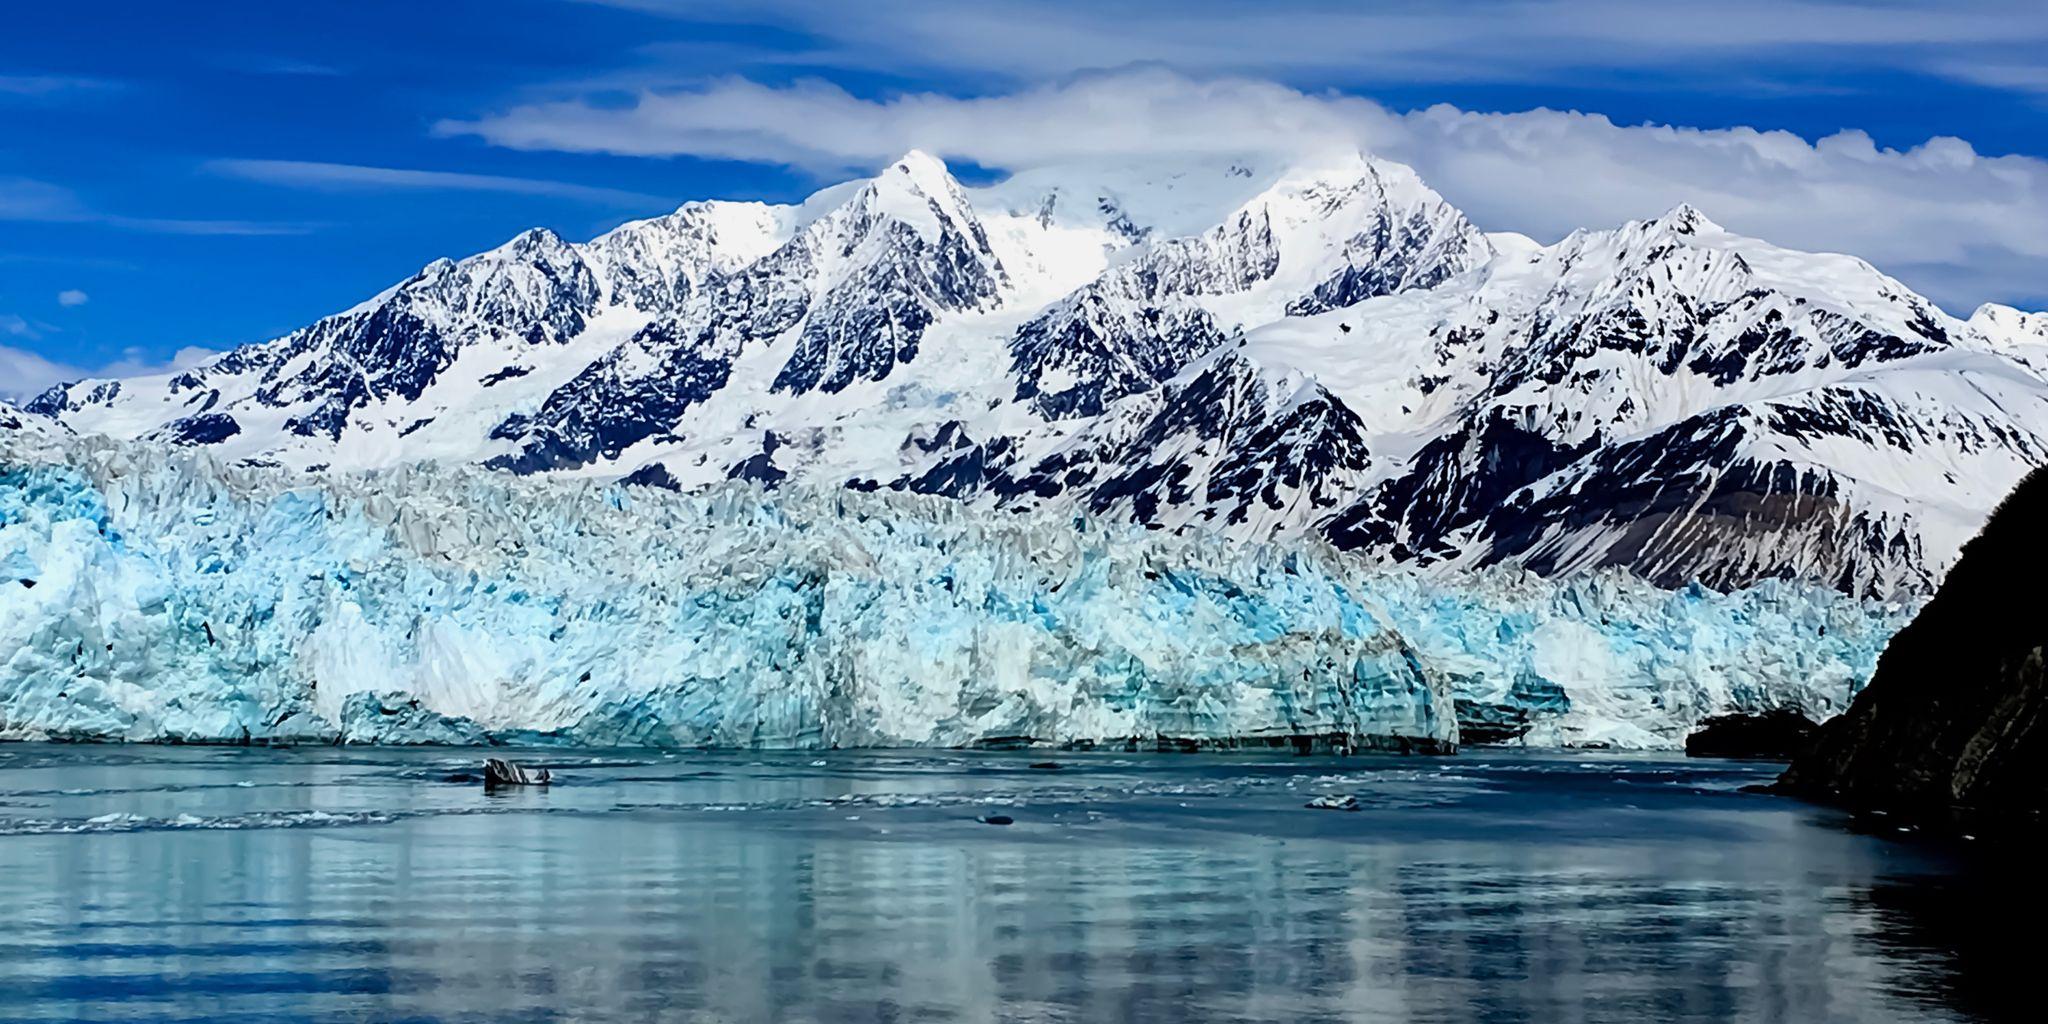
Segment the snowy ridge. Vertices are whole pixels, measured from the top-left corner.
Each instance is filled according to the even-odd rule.
[[[1794,253],[1730,234],[1683,206],[1662,218],[1610,232],[1582,232],[1518,262],[1497,264],[1474,291],[1442,289],[1275,327],[1250,339],[1253,357],[1303,363],[1313,358],[1314,334],[1345,332],[1390,356],[1383,367],[1426,369],[1403,381],[1374,366],[1321,377],[1338,396],[1363,408],[1367,396],[1414,413],[1373,422],[1372,432],[1428,439],[1368,496],[1327,523],[1333,540],[1455,566],[1511,560],[1546,573],[1622,565],[1668,587],[1699,580],[1720,588],[1781,576],[1819,580],[1856,594],[1925,593],[2011,482],[2047,457],[2048,393],[2040,374],[1858,259]]]
[[[0,429],[0,651],[0,736],[124,740],[435,742],[560,739],[595,744],[788,747],[958,745],[997,742],[1160,745],[1317,742],[1405,749],[1451,749],[1461,738],[1552,745],[1675,746],[1701,716],[1790,705],[1822,717],[1842,709],[1910,608],[1854,600],[1829,589],[1773,583],[1724,595],[1694,587],[1670,593],[1613,573],[1560,582],[1494,569],[1447,580],[1371,565],[1319,543],[1226,543],[1060,514],[1015,515],[930,496],[731,484],[686,496],[655,488],[427,465],[319,476],[224,462],[202,450],[74,437],[28,416]]]
[[[1255,162],[1038,168],[982,189],[963,188],[936,157],[913,151],[871,178],[826,188],[797,206],[701,202],[578,245],[536,230],[480,256],[436,263],[373,300],[276,341],[241,348],[187,374],[57,387],[28,407],[84,433],[207,447],[224,458],[300,470],[385,468],[421,461],[698,489],[726,482],[939,494],[987,507],[1089,514],[1253,540],[1320,536],[1378,559],[1449,571],[1508,564],[1555,576],[1622,568],[1671,589],[1697,580],[1720,590],[1791,577],[1874,598],[1926,594],[2005,489],[2048,458],[2048,320],[1996,305],[1960,321],[1858,258],[1795,252],[1727,232],[1691,206],[1613,229],[1579,231],[1551,246],[1483,232],[1404,167],[1357,153],[1278,167]]]

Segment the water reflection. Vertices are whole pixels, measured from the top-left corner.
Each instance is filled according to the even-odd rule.
[[[0,815],[37,824],[0,837],[0,890],[13,922],[0,936],[0,1016],[6,1019],[1032,1021],[1908,1021],[1996,1018],[2004,1007],[2000,973],[2020,965],[1984,929],[2001,893],[1941,852],[1848,833],[1798,805],[1728,792],[1748,768],[1606,760],[1364,761],[1095,760],[1039,777],[987,759],[702,759],[566,769],[579,784],[494,802],[431,782],[434,755],[353,756],[351,763],[168,753],[121,767],[52,760],[0,769]],[[1336,785],[1383,799],[1360,815],[1301,810],[1302,792]],[[286,809],[338,815],[332,827],[211,827]],[[146,818],[125,831],[62,832],[119,804]],[[991,793],[1019,818],[1011,829],[977,825],[971,817]],[[376,804],[407,813],[386,824],[346,824],[345,815]]]

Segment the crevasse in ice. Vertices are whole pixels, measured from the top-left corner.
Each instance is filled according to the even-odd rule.
[[[1546,745],[1672,746],[1705,714],[1790,705],[1822,717],[1841,710],[1909,609],[1784,583],[1735,592],[1664,591],[1616,574],[1551,581],[1503,570],[1438,578],[1370,565],[1317,544],[1237,544],[1058,516],[991,512],[932,497],[726,486],[695,494],[440,466],[321,476],[218,463],[206,454],[77,438],[37,441],[22,434],[0,444],[0,736],[137,740],[427,742],[545,739],[616,745],[805,747],[975,744],[993,741],[1234,743],[1335,736],[1352,745],[1441,750],[1469,738]]]

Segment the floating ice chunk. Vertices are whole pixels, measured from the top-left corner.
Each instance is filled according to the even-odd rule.
[[[484,783],[487,788],[510,786],[548,786],[552,781],[551,773],[547,768],[528,769],[507,760],[496,758],[488,758],[485,763]]]

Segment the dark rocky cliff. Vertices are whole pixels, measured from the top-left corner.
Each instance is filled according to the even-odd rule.
[[[1882,811],[1930,822],[1953,822],[1978,830],[2039,830],[2048,806],[2048,610],[2040,595],[2048,579],[2048,472],[2035,471],[1998,508],[1981,534],[1970,542],[1933,600],[1888,646],[1869,685],[1846,713],[1824,726],[1817,741],[1793,763],[1778,784],[1781,790],[1862,810]]]

